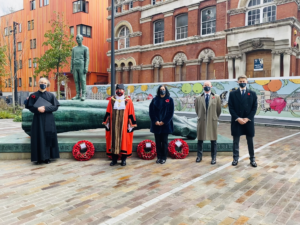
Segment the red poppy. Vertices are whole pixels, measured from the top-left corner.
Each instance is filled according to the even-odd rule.
[[[216,97],[213,96],[212,98],[214,99]]]
[[[30,96],[34,99],[37,97],[34,95]]]
[[[149,100],[153,99],[153,95],[151,94],[150,93],[147,97],[147,100]]]
[[[266,102],[270,104],[270,108],[276,111],[280,114],[286,106],[287,103],[286,103],[285,99],[278,97],[279,98],[275,98],[271,100],[266,100]]]
[[[168,103],[169,101],[169,99],[164,100]]]
[[[250,93],[247,94],[250,96]]]

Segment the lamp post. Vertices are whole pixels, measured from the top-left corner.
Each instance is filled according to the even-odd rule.
[[[115,7],[114,0],[111,0],[111,96],[113,96],[115,92],[115,46],[114,39],[115,41],[114,28],[114,23],[115,11]]]

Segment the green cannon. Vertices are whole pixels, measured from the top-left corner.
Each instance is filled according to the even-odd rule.
[[[102,124],[105,115],[108,102],[107,100],[89,100],[83,101],[61,100],[59,110],[54,113],[57,130],[58,133],[91,129],[104,128]],[[173,135],[185,137],[189,139],[195,139],[197,136],[197,118],[189,119],[183,116],[174,115],[173,119],[174,129]],[[138,127],[135,130],[146,129],[150,129],[150,125],[151,123],[149,115],[149,108],[150,100],[146,101],[140,102],[134,102],[134,105],[137,123]],[[30,137],[32,118],[33,120],[33,113],[26,109],[22,110],[22,128]]]

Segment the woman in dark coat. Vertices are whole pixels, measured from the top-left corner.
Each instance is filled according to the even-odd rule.
[[[30,95],[26,103],[25,107],[31,111],[34,115],[32,123],[31,132],[31,161],[40,164],[43,162],[48,164],[51,162],[50,159],[55,158],[59,158],[59,152],[56,127],[54,117],[52,113],[58,110],[59,103],[55,97],[52,93],[46,91],[46,88],[50,86],[50,82],[45,78],[41,78],[39,82],[40,90]],[[34,105],[39,98],[42,98],[53,105],[47,106],[41,106],[37,108]]]
[[[160,85],[157,91],[157,95],[152,101],[149,107],[149,114],[151,121],[151,126],[150,130],[155,136],[156,147],[157,153],[157,159],[156,163],[164,164],[166,161],[168,150],[168,135],[173,133],[173,122],[172,120],[174,112],[174,104],[173,100],[170,96],[169,92],[166,86]]]

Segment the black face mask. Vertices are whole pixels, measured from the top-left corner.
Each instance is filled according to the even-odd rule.
[[[211,87],[207,86],[205,86],[204,89],[207,93],[208,92],[211,90]]]
[[[43,90],[46,89],[47,85],[43,84],[40,84],[40,88]]]
[[[120,98],[124,93],[122,91],[117,91],[116,93]]]
[[[160,94],[163,95],[167,94],[166,93],[166,91],[164,90],[160,90]]]
[[[246,87],[246,83],[239,83],[239,86],[242,88]]]

